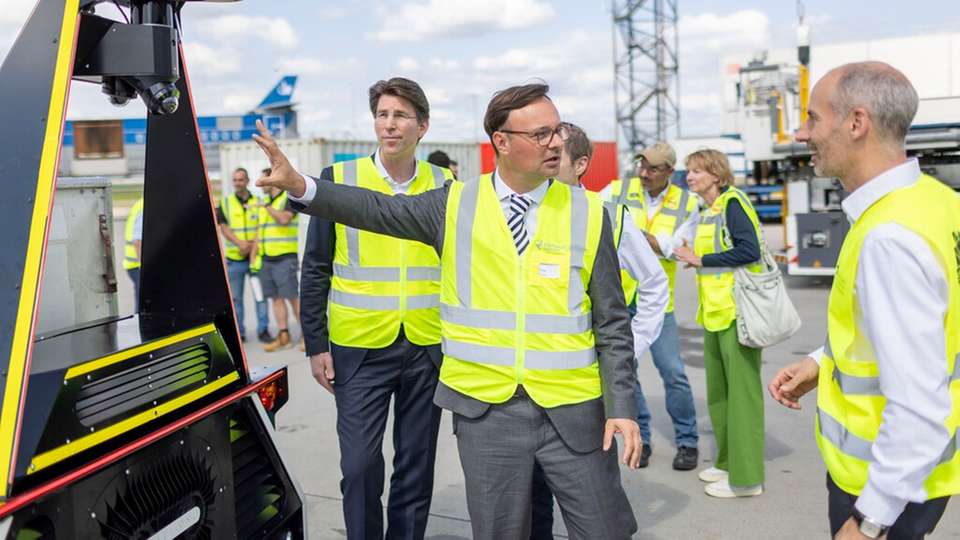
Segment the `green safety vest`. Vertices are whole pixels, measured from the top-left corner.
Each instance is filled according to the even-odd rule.
[[[133,235],[136,221],[142,215],[144,200],[141,196],[132,206],[125,223],[124,244],[124,258],[123,265],[124,269],[129,270],[140,268],[141,262],[134,245],[134,239]]]
[[[402,325],[407,338],[416,345],[432,345],[440,342],[439,292],[439,258],[434,248],[425,244],[352,228],[338,223],[335,227],[336,240],[329,303],[329,340],[337,345],[365,348],[385,348],[395,341]],[[380,173],[370,156],[337,164],[333,166],[334,182],[368,189],[392,196],[394,191]],[[409,182],[408,195],[415,195],[440,187],[453,176],[449,170],[418,160],[416,177]]]
[[[859,495],[867,482],[869,465],[873,460],[871,449],[881,425],[886,402],[879,385],[879,368],[869,338],[859,323],[855,285],[862,243],[870,231],[882,224],[895,223],[911,231],[928,244],[947,279],[948,308],[944,318],[946,381],[952,400],[952,413],[942,421],[952,436],[939,462],[925,481],[927,496],[931,499],[960,493],[960,455],[957,451],[956,429],[960,423],[960,372],[956,369],[960,356],[960,197],[947,186],[924,174],[916,183],[887,194],[868,208],[852,226],[842,245],[828,303],[828,337],[819,371],[816,431],[817,441],[830,476],[839,487],[848,493]],[[902,358],[907,364],[914,359]]]
[[[697,321],[707,330],[715,332],[727,329],[736,318],[736,307],[733,293],[734,281],[733,268],[723,267],[701,267],[697,269],[698,301]],[[697,256],[719,253],[732,247],[732,241],[726,237],[724,230],[727,205],[734,199],[738,200],[754,227],[757,235],[758,243],[762,242],[759,219],[747,196],[741,191],[731,186],[716,199],[711,207],[705,209],[701,214],[694,241],[694,251]],[[746,266],[751,272],[758,272],[762,270],[760,262]]]
[[[235,193],[221,199],[220,207],[227,220],[227,224],[236,236],[242,240],[251,240],[256,236],[260,217],[260,209],[254,204],[243,204]],[[239,247],[225,238],[225,255],[228,260],[242,261],[247,258],[240,253]],[[252,196],[248,203],[256,201]]]
[[[537,229],[523,255],[519,256],[489,173],[472,182],[452,184],[447,202],[443,251],[441,255],[441,318],[444,358],[439,379],[443,384],[472,398],[489,403],[503,403],[512,397],[520,383],[534,402],[545,408],[578,403],[601,397],[602,390],[591,319],[591,301],[586,292],[599,245],[603,216],[602,203],[596,194],[555,181],[551,183],[537,212]]]
[[[290,222],[285,225],[278,224],[264,206],[261,210],[260,223],[260,233],[258,237],[260,255],[271,257],[298,253],[298,214],[294,213]],[[273,208],[280,211],[285,209],[288,199],[287,192],[283,192],[272,201],[267,204]]]

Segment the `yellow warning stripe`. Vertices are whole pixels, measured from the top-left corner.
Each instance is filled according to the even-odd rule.
[[[181,396],[140,413],[136,415],[75,440],[69,442],[55,449],[34,456],[27,472],[32,474],[114,437],[118,436],[203,397],[239,379],[239,372],[233,371],[221,378]]]
[[[14,328],[6,385],[3,391],[3,406],[0,415],[0,478],[3,482],[2,496],[7,496],[12,479],[16,429],[20,410],[27,353],[32,337],[37,293],[41,262],[48,223],[49,205],[57,171],[57,162],[60,148],[67,93],[71,79],[79,0],[65,0],[48,110],[32,217],[23,273],[17,319]]]
[[[183,341],[205,334],[217,332],[213,323],[179,333],[148,343],[75,366],[68,369],[65,375],[65,379],[69,380],[100,369],[107,366]]]

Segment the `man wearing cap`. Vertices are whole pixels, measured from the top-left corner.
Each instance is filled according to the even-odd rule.
[[[668,278],[670,295],[660,334],[650,347],[651,355],[663,381],[666,395],[666,408],[673,422],[677,449],[673,464],[675,470],[692,470],[698,466],[698,438],[695,407],[691,390],[680,354],[678,329],[674,312],[674,293],[677,264],[673,256],[674,248],[686,244],[692,245],[699,216],[697,198],[688,191],[670,182],[676,160],[675,150],[668,143],[658,142],[637,154],[638,177],[633,178],[625,185],[619,181],[613,182],[605,192],[605,200],[628,207],[634,225],[643,231],[652,248],[657,254]],[[639,467],[646,467],[652,454],[650,431],[650,413],[639,383],[636,388],[639,424],[644,445]]]

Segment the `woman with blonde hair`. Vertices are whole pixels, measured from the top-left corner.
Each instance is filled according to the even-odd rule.
[[[759,219],[747,196],[732,185],[733,177],[727,157],[717,150],[698,150],[685,159],[689,188],[705,200],[692,250],[686,246],[675,249],[676,258],[696,268],[699,304],[696,321],[704,327],[704,357],[707,379],[707,402],[716,440],[717,454],[715,466],[701,471],[698,478],[708,483],[704,491],[713,497],[728,498],[760,495],[763,491],[764,471],[764,403],[760,376],[761,350],[741,345],[738,340],[736,325],[736,308],[733,292],[735,267],[747,266],[751,271],[760,271],[761,239]]]

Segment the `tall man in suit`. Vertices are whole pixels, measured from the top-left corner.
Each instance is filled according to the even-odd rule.
[[[335,397],[341,458],[343,509],[348,539],[383,539],[382,497],[384,478],[382,443],[391,397],[394,402],[394,472],[391,479],[387,513],[387,538],[423,538],[432,494],[435,455],[441,410],[431,402],[440,367],[439,260],[435,251],[422,243],[371,233],[314,216],[309,226],[302,270],[301,301],[306,350],[315,379]],[[397,194],[415,195],[441,186],[452,175],[449,170],[415,159],[416,146],[429,127],[429,104],[419,84],[405,78],[377,82],[369,90],[370,106],[379,147],[375,154],[326,167],[320,174],[321,183],[354,186],[391,197]]]
[[[559,169],[561,146],[569,133],[549,97],[547,85],[533,84],[509,88],[493,95],[483,123],[498,156],[497,171],[469,182],[447,182],[443,188],[415,196],[390,196],[304,177],[294,170],[263,126],[256,140],[271,160],[273,174],[258,181],[260,186],[278,186],[303,204],[305,212],[351,226],[430,244],[440,257],[441,279],[440,297],[444,362],[433,402],[453,412],[474,539],[529,538],[532,474],[539,463],[560,505],[571,538],[629,538],[637,524],[621,484],[613,434],[624,435],[623,463],[636,468],[641,448],[634,396],[633,346],[611,229],[598,196],[550,179]]]

